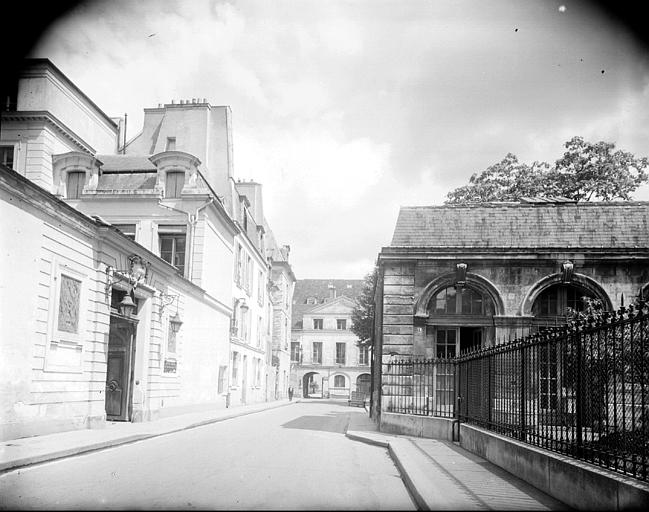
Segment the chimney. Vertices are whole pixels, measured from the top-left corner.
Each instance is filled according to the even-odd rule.
[[[332,299],[336,298],[336,289],[334,285],[333,284],[329,284],[328,286],[329,290],[329,298]]]
[[[192,98],[192,104],[196,104],[196,98]]]
[[[175,103],[175,99],[172,99],[171,102],[172,105],[176,104]]]
[[[202,102],[205,103],[207,103],[207,99],[205,98],[203,98]]]

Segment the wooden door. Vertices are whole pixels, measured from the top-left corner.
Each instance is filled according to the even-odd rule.
[[[131,321],[115,316],[111,316],[110,320],[109,341],[107,361],[107,370],[105,394],[105,407],[107,420],[130,421],[130,413],[132,386],[135,324]]]

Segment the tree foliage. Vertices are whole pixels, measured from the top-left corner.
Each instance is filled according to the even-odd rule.
[[[616,150],[613,143],[604,142],[590,143],[579,137],[574,137],[564,144],[567,152],[552,165],[536,161],[529,165],[518,161],[517,157],[510,153],[501,161],[489,167],[481,173],[474,173],[471,177],[468,185],[462,186],[448,193],[446,204],[453,204],[470,202],[517,201],[524,197],[542,197],[559,196],[578,201],[588,201],[596,199],[608,201],[615,199],[629,200],[631,193],[648,180],[647,171],[649,160],[645,157],[639,158],[628,152]]]
[[[373,341],[374,323],[375,308],[374,301],[374,294],[378,271],[378,267],[375,267],[372,272],[368,273],[365,277],[361,292],[356,299],[356,304],[352,312],[352,321],[351,330],[359,339],[358,346],[371,346]]]

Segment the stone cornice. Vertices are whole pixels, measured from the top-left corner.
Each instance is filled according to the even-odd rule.
[[[2,112],[1,117],[3,121],[32,122],[41,122],[48,125],[76,145],[79,149],[92,155],[96,154],[96,150],[70,129],[56,117],[47,111],[21,111],[19,112]]]

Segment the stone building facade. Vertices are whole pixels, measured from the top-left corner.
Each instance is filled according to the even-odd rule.
[[[213,107],[205,101],[186,101],[145,110],[144,131],[122,146],[124,120],[110,118],[47,59],[28,59],[7,110],[2,112],[0,139],[3,173],[3,267],[0,277],[3,325],[0,359],[7,380],[0,396],[0,425],[4,439],[100,424],[105,420],[138,421],[208,408],[219,408],[273,398],[275,370],[272,365],[271,261],[266,253],[265,237],[273,234],[263,216],[259,184],[235,182],[232,173],[231,115],[228,107]],[[16,288],[16,276],[23,276],[22,287]],[[17,299],[15,289],[28,290]]]
[[[363,285],[363,280],[327,280],[308,279],[297,281],[293,303],[293,323],[291,337],[291,384],[297,396],[309,398],[348,398],[353,391],[369,393],[370,381],[370,351],[368,347],[358,348],[358,337],[350,331],[352,310]]]
[[[524,336],[540,329],[565,323],[567,308],[584,309],[583,297],[598,299],[608,310],[627,304],[642,293],[646,295],[649,284],[649,202],[577,203],[564,200],[548,200],[531,198],[518,203],[499,203],[401,208],[390,246],[382,248],[378,258],[379,275],[376,293],[376,339],[377,361],[388,362],[392,356],[453,357],[461,352]],[[374,406],[378,406],[382,381],[381,371],[376,371]]]

